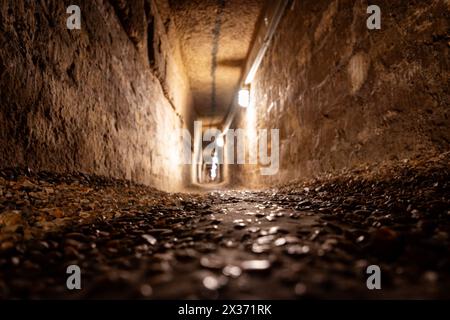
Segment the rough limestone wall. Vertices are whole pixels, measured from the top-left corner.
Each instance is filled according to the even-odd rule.
[[[154,15],[154,26],[158,39],[153,44],[153,49],[155,52],[156,59],[155,63],[152,67],[155,73],[162,83],[165,94],[172,102],[177,111],[182,117],[184,126],[193,133],[193,126],[194,120],[197,116],[193,107],[193,99],[191,89],[191,85],[187,75],[187,72],[181,51],[181,47],[174,18],[168,2],[168,0],[146,0]]]
[[[66,30],[66,8],[73,2],[56,0],[38,1],[12,1],[0,0],[0,167],[27,166],[34,170],[53,170],[61,172],[74,170],[127,179],[168,190],[178,189],[182,181],[182,167],[177,165],[181,139],[173,134],[183,124],[178,109],[184,110],[188,105],[179,104],[175,107],[167,98],[157,77],[152,73],[145,55],[147,30],[145,10],[131,10],[131,19],[126,19],[115,6],[122,1],[90,0],[77,0],[82,15],[81,30]],[[143,1],[133,1],[133,6],[145,6]]]
[[[340,0],[296,0],[283,19],[252,85],[252,94],[255,111],[253,121],[247,119],[251,112],[241,112],[236,122],[236,127],[280,129],[280,170],[278,174],[270,177],[260,177],[257,166],[242,166],[233,171],[235,180],[254,185],[268,185],[280,182],[311,177],[317,174],[366,163],[376,163],[384,160],[401,159],[448,150],[450,142],[449,79],[449,2],[444,0],[420,1],[403,0],[399,1],[377,0],[382,12],[382,30],[368,30],[366,26],[368,1]]]

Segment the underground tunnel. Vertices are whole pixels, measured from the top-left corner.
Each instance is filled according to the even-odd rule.
[[[140,299],[151,300],[220,299],[450,299],[450,219],[449,2],[445,0],[415,1],[317,0],[58,0],[24,1],[0,0],[0,299]]]

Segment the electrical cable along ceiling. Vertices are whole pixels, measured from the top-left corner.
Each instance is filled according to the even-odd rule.
[[[258,20],[265,3],[263,0],[234,0],[230,1],[222,0],[174,0],[170,3],[180,39],[184,61],[186,66],[194,99],[194,106],[197,113],[201,118],[209,118],[209,122],[217,124],[223,121],[235,96]]]

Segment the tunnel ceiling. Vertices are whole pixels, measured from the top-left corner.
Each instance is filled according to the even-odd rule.
[[[238,84],[259,16],[264,6],[265,0],[171,0],[170,4],[178,30],[184,59],[189,77],[194,99],[194,107],[199,116],[209,118],[213,121],[221,121],[226,114],[231,103],[235,96],[235,91]]]

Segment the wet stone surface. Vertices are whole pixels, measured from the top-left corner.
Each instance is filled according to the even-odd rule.
[[[450,241],[449,170],[447,157],[430,162],[404,165],[385,176],[366,176],[356,171],[347,176],[334,177],[260,192],[242,191],[220,191],[198,194],[168,194],[127,182],[77,174],[60,176],[49,173],[36,174],[18,170],[3,170],[0,175],[0,298],[58,298],[62,299],[123,298],[137,299],[218,298],[246,299],[251,298],[450,298]],[[382,291],[369,291],[366,286],[366,267],[372,264],[378,264],[382,271]],[[66,268],[74,263],[82,269],[82,290],[69,291],[66,287]]]

